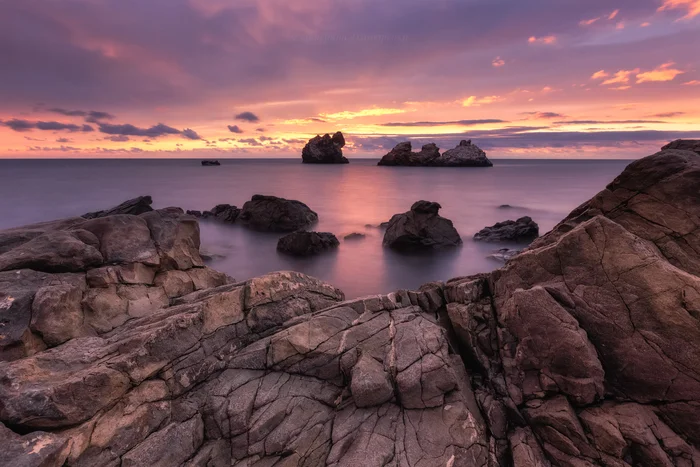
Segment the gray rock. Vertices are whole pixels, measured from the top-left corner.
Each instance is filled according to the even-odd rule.
[[[294,232],[283,237],[278,241],[277,250],[283,253],[295,256],[310,256],[318,254],[322,252],[334,249],[339,246],[339,241],[332,233],[322,232],[314,232],[301,231]]]
[[[255,230],[278,232],[290,232],[310,226],[318,221],[318,215],[305,204],[299,201],[285,199],[272,196],[254,195],[251,200],[245,203],[238,218],[238,223]]]
[[[227,223],[234,224],[240,213],[242,211],[235,206],[227,204],[220,204],[208,211],[201,213],[197,211],[188,211],[188,213],[194,213],[195,217],[200,217],[206,219],[212,219]]]
[[[462,241],[451,221],[438,215],[441,206],[437,203],[425,201],[419,201],[414,204],[409,212],[396,215],[390,221],[384,236],[383,244],[394,249],[405,251],[427,250],[440,248],[461,246]]]
[[[49,232],[38,236],[0,255],[0,271],[23,269],[32,269],[45,272],[74,272],[84,270],[90,267],[99,265],[103,263],[104,257],[96,247],[98,245],[96,237],[85,230],[78,231],[61,231]]]
[[[302,157],[303,163],[324,164],[346,164],[350,162],[343,155],[342,149],[345,145],[345,140],[342,132],[336,132],[332,137],[328,134],[321,136],[318,135],[309,141],[302,151]]]
[[[476,241],[493,242],[530,242],[539,236],[539,227],[530,217],[526,216],[514,221],[510,220],[498,223],[490,227],[486,227],[473,236]]]
[[[88,219],[92,219],[120,214],[139,215],[154,210],[151,206],[152,202],[153,202],[151,196],[142,196],[128,200],[117,206],[106,210],[88,213],[85,214],[81,217]]]
[[[440,159],[441,165],[449,167],[492,167],[493,163],[488,159],[484,151],[469,141],[462,140],[457,146],[456,148],[446,151]]]
[[[516,256],[524,250],[504,248],[496,251],[490,255],[488,257],[501,262],[505,263],[509,261]]]
[[[361,240],[365,238],[366,234],[355,232],[348,234],[343,237],[345,241],[350,241]]]
[[[378,165],[383,166],[414,166],[437,167],[490,167],[493,165],[484,152],[470,141],[462,140],[456,148],[447,151],[440,156],[439,148],[433,143],[430,143],[423,146],[421,152],[412,152],[412,146],[410,142],[404,142],[400,143],[380,160]]]

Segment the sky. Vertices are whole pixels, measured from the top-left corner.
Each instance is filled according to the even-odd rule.
[[[672,139],[700,137],[700,0],[235,0],[0,0],[0,157],[19,158],[76,157],[299,157],[306,140],[318,134],[344,132],[347,142],[346,157],[379,157],[401,141],[410,140],[416,148],[431,141],[446,150],[469,138],[495,158],[635,158],[650,154]]]

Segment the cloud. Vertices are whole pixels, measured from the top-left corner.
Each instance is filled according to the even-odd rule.
[[[549,35],[547,36],[539,37],[533,36],[529,37],[528,42],[532,44],[542,44],[551,45],[556,43],[557,41],[557,37],[553,35]]]
[[[683,115],[687,114],[685,113],[687,112],[675,111],[677,112],[673,112],[659,113],[651,116],[654,116],[652,117],[665,118],[671,118]]]
[[[203,139],[193,130],[188,128],[184,130],[181,133],[184,138],[192,140],[199,140]]]
[[[683,85],[690,86],[696,86],[700,85],[700,80],[693,80],[683,83]]]
[[[260,118],[255,114],[251,112],[247,111],[239,114],[235,116],[235,119],[250,122],[256,122],[260,121]]]
[[[608,15],[608,20],[613,20],[616,18],[620,11],[619,9],[616,9]]]
[[[673,9],[682,9],[686,10],[686,15],[681,19],[691,19],[699,15],[700,15],[700,0],[663,0],[663,4],[658,8],[658,11],[661,11]]]
[[[243,131],[239,126],[235,125],[228,125],[228,128],[230,132],[238,134],[242,134],[243,132]]]
[[[130,137],[123,135],[119,135],[115,136],[110,136],[103,139],[108,140],[114,142],[125,142],[130,141]]]
[[[0,124],[18,132],[30,131],[34,129],[45,131],[58,131],[81,132],[91,132],[95,129],[89,125],[80,125],[64,123],[53,121],[30,121],[16,118],[8,121],[0,122]]]
[[[267,131],[263,128],[258,128],[254,131],[259,132],[264,132]]]
[[[528,115],[532,119],[547,119],[566,118],[566,116],[562,114],[554,112],[542,112],[536,111],[538,112],[522,112],[521,115]]]
[[[650,71],[641,73],[636,75],[637,80],[636,83],[639,84],[647,82],[661,82],[672,81],[679,75],[686,72],[673,68],[674,62],[668,62]]]
[[[663,121],[653,120],[572,120],[568,121],[558,121],[553,123],[560,125],[571,124],[580,125],[589,125],[612,124],[663,124],[668,122]]]
[[[392,122],[379,124],[382,126],[391,127],[418,127],[441,126],[453,125],[466,126],[473,126],[483,124],[507,123],[507,121],[496,119],[482,119],[478,120],[470,120],[448,121],[432,121],[410,122]]]
[[[494,103],[503,101],[504,99],[503,97],[495,95],[491,96],[485,96],[480,98],[476,96],[471,96],[461,101],[462,107],[475,107],[483,105],[486,105]]]
[[[358,118],[360,117],[388,115],[406,113],[407,110],[395,108],[372,108],[370,109],[365,109],[358,111],[344,111],[327,114],[319,114],[323,119],[334,120],[342,120]]]
[[[605,77],[611,76],[605,70],[601,70],[591,75],[591,79],[595,80],[600,79],[607,78]]]
[[[59,138],[55,140],[57,141],[55,142],[62,143],[69,143],[73,141],[67,138]]]
[[[149,128],[140,128],[130,124],[115,124],[99,123],[99,131],[103,133],[112,135],[135,136],[142,136],[152,138],[168,135],[181,134],[181,131],[160,123]]]
[[[260,142],[256,139],[252,138],[249,138],[245,139],[239,139],[238,142],[246,144],[250,146],[263,146],[261,142]]]
[[[613,77],[602,82],[601,85],[621,84],[625,84],[629,83],[631,76],[635,74],[640,72],[639,68],[632,70],[620,70],[613,75]]]
[[[496,57],[492,62],[492,66],[495,67],[501,67],[505,65],[506,63],[500,56],[498,57]]]
[[[47,111],[60,114],[67,116],[75,116],[84,117],[86,122],[94,123],[98,123],[102,120],[110,120],[115,118],[115,116],[109,113],[100,111],[91,111],[73,110],[69,110],[62,108],[52,108]]]
[[[593,24],[599,20],[600,18],[601,17],[597,17],[587,20],[583,20],[578,23],[582,26],[589,26]]]

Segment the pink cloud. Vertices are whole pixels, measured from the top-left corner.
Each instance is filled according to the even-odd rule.
[[[663,0],[662,6],[658,8],[658,11],[662,11],[674,9],[683,9],[687,11],[686,15],[681,19],[691,19],[699,15],[700,15],[700,0]]]
[[[636,83],[639,84],[647,82],[661,82],[672,81],[679,75],[686,72],[673,68],[674,62],[668,62],[650,71],[641,73],[636,75],[637,80]]]
[[[532,44],[542,44],[551,45],[557,42],[557,37],[553,35],[549,35],[547,36],[538,37],[534,36],[529,37],[528,42]]]

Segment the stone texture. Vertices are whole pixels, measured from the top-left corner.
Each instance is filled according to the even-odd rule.
[[[318,221],[318,215],[305,204],[299,201],[285,199],[272,196],[254,195],[251,200],[245,203],[238,218],[238,223],[255,230],[278,232],[290,232],[310,226]]]
[[[152,202],[153,202],[151,196],[141,196],[136,198],[128,200],[115,207],[106,210],[88,213],[83,215],[82,217],[88,219],[92,219],[111,216],[119,214],[139,215],[154,210],[151,206]]]
[[[490,227],[486,227],[474,235],[474,240],[488,242],[530,242],[539,236],[539,226],[529,217],[525,216],[514,221],[510,220],[498,223]]]
[[[383,244],[396,250],[409,251],[427,250],[458,246],[463,243],[451,221],[438,215],[441,206],[437,203],[425,201],[419,201],[414,204],[409,212],[392,216],[384,236]]]
[[[332,233],[322,232],[313,232],[302,231],[298,232],[294,232],[283,237],[278,241],[277,250],[288,255],[299,256],[310,256],[334,249],[339,246],[339,241]]]
[[[103,263],[103,256],[95,246],[95,238],[87,231],[57,231],[42,234],[0,255],[0,271],[24,269],[32,269],[45,272],[75,272]]]
[[[455,148],[447,151],[441,155],[438,148],[434,143],[430,143],[423,146],[420,152],[413,152],[411,142],[403,142],[398,144],[387,154],[381,159],[378,165],[383,166],[412,166],[435,167],[490,167],[493,165],[486,155],[484,151],[470,141],[462,140]]]
[[[192,215],[195,217],[200,217],[206,219],[213,219],[225,223],[234,224],[240,213],[242,211],[235,206],[227,204],[219,204],[210,210],[205,212],[193,211],[187,211],[187,213]]]
[[[333,136],[326,134],[322,136],[318,135],[310,140],[303,149],[302,154],[302,159],[303,163],[318,164],[346,164],[350,162],[343,155],[342,149],[345,145],[345,140],[342,132],[336,132]]]

